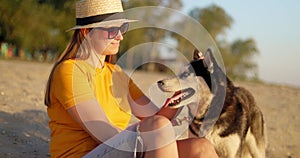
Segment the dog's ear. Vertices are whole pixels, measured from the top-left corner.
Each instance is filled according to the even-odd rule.
[[[215,63],[214,57],[210,48],[208,48],[204,55],[204,63],[210,73],[213,73],[214,67],[214,61]]]
[[[196,49],[194,51],[193,59],[195,60],[199,60],[204,59],[204,57],[203,53]]]

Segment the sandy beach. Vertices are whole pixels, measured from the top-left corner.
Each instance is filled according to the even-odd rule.
[[[43,102],[45,86],[48,76],[53,64],[45,63],[30,62],[10,60],[11,61],[0,60],[0,150],[0,158],[37,158],[50,157],[49,152],[49,134],[47,110]],[[235,82],[236,85],[244,86],[254,94],[257,103],[263,112],[266,125],[266,132],[268,141],[267,154],[267,158],[300,158],[300,115],[297,114],[300,112],[300,88],[290,87],[282,85],[276,85],[259,83],[245,82]],[[156,81],[163,78],[163,75],[139,72],[134,74],[134,78],[139,85],[139,81],[143,81],[140,85],[142,88],[152,84]]]

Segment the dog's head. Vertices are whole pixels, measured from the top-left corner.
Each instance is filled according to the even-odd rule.
[[[193,113],[194,118],[193,123],[193,130],[199,135],[200,131],[207,131],[211,126],[207,127],[202,124],[205,119],[212,120],[207,124],[211,124],[219,115],[223,106],[223,100],[225,95],[226,75],[223,71],[219,66],[214,57],[211,49],[207,49],[205,53],[195,50],[193,59],[184,69],[184,70],[175,77],[158,81],[158,85],[161,90],[165,92],[170,92],[177,93],[181,91],[188,91],[188,89],[197,89],[198,91],[193,95],[194,99],[189,95],[189,97],[183,98],[183,101],[171,106],[178,107],[185,105],[189,105],[190,102],[197,100],[196,103],[198,104],[196,110],[194,106],[188,106]]]
[[[158,85],[161,90],[165,92],[178,93],[184,93],[184,97],[177,103],[169,106],[177,108],[184,105],[189,105],[195,103],[198,105],[192,107],[197,108],[192,110],[192,111],[196,112],[196,117],[200,117],[200,115],[204,115],[211,101],[213,96],[208,85],[212,84],[210,83],[210,73],[212,66],[210,62],[205,62],[203,54],[198,51],[194,51],[194,60],[191,61],[190,64],[186,65],[178,75],[174,77],[158,81]]]

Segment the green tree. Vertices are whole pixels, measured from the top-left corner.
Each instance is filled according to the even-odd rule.
[[[131,31],[126,34],[121,46],[119,56],[123,55],[125,52],[136,45],[148,42],[158,42],[165,38],[168,33],[168,31],[157,28],[153,28],[147,27],[149,28],[143,28],[135,29]],[[144,1],[138,0],[123,0],[124,9],[131,9],[137,7],[153,6],[168,7],[166,8],[180,9],[182,6],[181,0],[142,0]],[[157,10],[157,12],[153,12],[146,10],[142,13],[134,14],[135,19],[142,19],[142,22],[151,24],[156,23],[164,23],[167,18],[171,16],[166,12],[162,9],[163,10]],[[153,46],[149,52],[146,57],[144,53],[142,56],[133,57],[131,53],[127,53],[128,65],[132,65],[128,67],[131,67],[134,63],[134,59],[140,58],[141,60],[157,58],[158,54],[157,48],[153,44]],[[150,69],[154,65],[149,64],[145,67],[142,67],[142,69]],[[142,62],[144,61],[139,61]]]
[[[220,7],[214,4],[205,8],[195,8],[190,11],[190,16],[196,19],[199,23],[203,25],[208,32],[215,41],[221,53],[225,67],[227,75],[233,78],[245,79],[252,78],[257,79],[258,77],[257,68],[257,64],[253,60],[253,56],[259,53],[255,43],[254,39],[249,38],[244,40],[238,39],[232,43],[228,43],[225,39],[217,38],[222,36],[220,35],[225,35],[227,29],[230,29],[233,19]]]
[[[196,8],[190,11],[190,16],[199,21],[201,25],[203,25],[210,34],[212,37],[212,38],[216,40],[217,36],[222,34],[225,33],[226,29],[228,29],[230,28],[233,21],[233,19],[226,13],[224,9],[214,4],[204,8]]]
[[[253,39],[249,38],[244,40],[240,39],[235,40],[231,45],[231,50],[232,56],[236,57],[237,58],[235,67],[231,69],[232,76],[243,79],[249,79],[247,78],[257,79],[258,75],[257,69],[257,65],[255,61],[253,61],[253,57],[259,53],[258,49],[257,49],[255,41]],[[243,72],[245,73],[240,73]]]
[[[14,16],[14,12],[17,10],[19,5],[20,5],[21,1],[17,1],[13,0],[9,1],[5,0],[0,0],[0,38],[1,41],[14,42],[15,42],[15,40],[13,36],[13,32],[15,23],[17,23],[11,18]]]
[[[64,48],[71,34],[66,34],[65,31],[67,28],[73,26],[69,23],[71,23],[70,16],[68,7],[70,7],[70,2],[66,2],[62,5],[67,11],[55,8],[55,5],[48,3],[44,3],[33,0],[9,0],[11,1],[4,0],[0,0],[0,18],[1,16],[0,23],[1,25],[0,30],[0,34],[1,40],[14,44],[18,47],[30,51],[33,55],[33,52],[37,51],[46,50],[50,50],[54,51],[61,52]]]
[[[128,9],[137,7],[148,6],[159,6],[171,8],[175,9],[179,9],[181,8],[183,4],[182,4],[181,0],[122,0],[124,7],[124,9]]]

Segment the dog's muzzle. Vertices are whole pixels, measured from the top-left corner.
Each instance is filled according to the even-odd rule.
[[[188,99],[195,94],[195,90],[192,88],[185,88],[187,89],[180,90],[175,92],[174,95],[181,95],[183,96],[178,99],[174,100],[170,103],[169,104],[168,106],[171,108],[178,108],[182,106],[184,106],[184,104],[182,104],[182,102]]]

